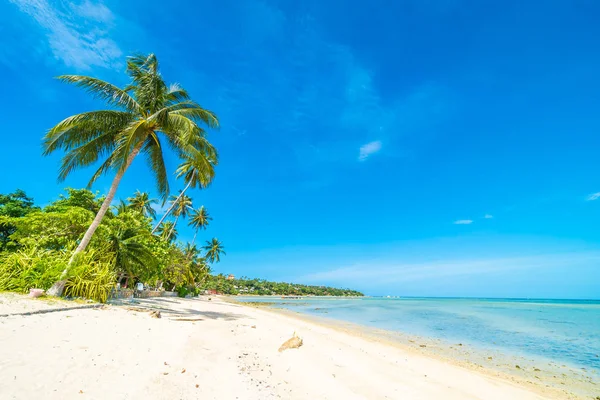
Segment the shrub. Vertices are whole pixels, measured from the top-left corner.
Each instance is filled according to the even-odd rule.
[[[22,293],[26,293],[32,288],[38,288],[46,290],[52,286],[59,278],[67,263],[66,256],[61,252],[40,249],[35,247],[30,247],[11,253],[4,253],[0,254],[0,291],[13,291]]]
[[[80,297],[97,301],[102,303],[106,302],[111,291],[115,287],[116,275],[114,268],[114,256],[109,253],[98,251],[90,250],[79,255],[74,264],[69,271],[64,293],[65,296],[76,297]]]

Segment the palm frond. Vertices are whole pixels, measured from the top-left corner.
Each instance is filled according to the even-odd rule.
[[[115,145],[113,138],[114,136],[112,132],[108,132],[99,136],[76,148],[72,149],[63,157],[59,171],[59,181],[63,181],[73,170],[91,165],[98,161],[98,159],[111,152]]]
[[[115,148],[114,153],[116,156],[114,160],[113,165],[117,166],[119,170],[122,170],[128,166],[128,161],[132,154],[134,148],[136,148],[141,142],[145,140],[148,133],[147,124],[146,120],[142,119],[133,122],[125,129],[120,132],[116,140],[117,144]]]
[[[169,105],[181,102],[190,100],[190,97],[187,91],[178,84],[175,83],[170,85],[165,99],[167,105]]]
[[[163,150],[159,138],[155,133],[151,133],[141,151],[146,155],[148,163],[155,176],[158,191],[163,200],[167,198],[170,190],[168,180],[167,173],[163,156]]]
[[[78,114],[65,119],[48,131],[43,140],[43,154],[47,155],[60,148],[67,151],[99,136],[108,132],[118,132],[130,123],[134,118],[133,113],[108,110],[102,110]]]
[[[178,178],[183,177],[186,182],[190,184],[191,187],[207,188],[215,177],[214,165],[216,165],[202,153],[194,150],[191,150],[192,154],[189,156],[185,156],[185,161],[180,165],[176,171],[176,175]]]
[[[195,121],[201,121],[211,128],[219,128],[219,123],[218,118],[214,112],[205,109],[196,103],[191,101],[187,101],[176,104],[172,106],[174,109],[171,113],[187,117]]]
[[[99,79],[86,76],[76,75],[63,75],[56,78],[65,82],[74,84],[85,89],[95,97],[106,101],[110,104],[118,107],[122,107],[136,113],[141,113],[142,109],[135,99],[132,97],[125,91],[105,81]]]

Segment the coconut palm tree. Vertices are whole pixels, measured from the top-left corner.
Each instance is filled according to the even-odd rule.
[[[196,237],[199,229],[203,229],[205,230],[209,223],[212,219],[206,210],[204,206],[202,206],[198,209],[194,209],[191,214],[190,220],[188,225],[193,227],[195,230],[195,232],[192,243],[195,243]]]
[[[167,241],[171,242],[177,239],[178,233],[176,230],[172,221],[165,221],[158,227],[157,232],[161,238]]]
[[[156,210],[151,206],[159,202],[155,199],[152,199],[147,192],[141,192],[137,190],[133,197],[127,199],[129,203],[131,208],[139,212],[143,215],[155,219],[156,215]]]
[[[208,187],[214,178],[214,168],[218,163],[218,156],[215,149],[214,153],[210,153],[193,152],[185,158],[184,162],[179,166],[176,172],[178,178],[183,176],[186,183],[185,188],[180,193],[177,199],[171,205],[164,214],[153,229],[152,234],[156,231],[158,227],[172,211],[180,198],[190,187],[194,188],[198,187],[203,189]]]
[[[114,206],[113,205],[115,212],[116,210],[117,214],[121,214],[126,213],[130,209],[128,204],[125,202],[126,201],[120,200],[118,204]]]
[[[210,241],[206,241],[206,245],[202,247],[206,251],[205,258],[212,263],[220,262],[220,254],[226,255],[222,243],[216,238],[214,238]]]
[[[193,244],[189,243],[188,242],[183,250],[183,253],[186,259],[189,261],[195,260],[200,254],[200,249],[196,248],[198,247]]]
[[[193,101],[185,90],[176,84],[168,87],[159,71],[158,61],[154,53],[147,56],[140,55],[128,58],[126,71],[132,81],[123,89],[102,80],[86,76],[74,75],[63,75],[57,79],[81,87],[97,98],[104,100],[111,108],[106,110],[86,112],[68,117],[49,130],[43,140],[44,156],[59,150],[65,150],[59,172],[59,180],[63,180],[74,170],[92,165],[100,160],[104,160],[90,181],[89,186],[104,174],[114,173],[113,181],[99,211],[71,257],[69,267],[79,252],[84,251],[108,210],[123,176],[135,158],[140,154],[144,154],[155,177],[159,193],[164,200],[170,193],[162,150],[165,144],[174,149],[176,154],[184,159],[203,157],[211,160],[216,151],[206,138],[202,125],[214,128],[218,127],[218,120],[215,114],[203,108]],[[61,294],[64,286],[64,278],[68,271],[68,266],[50,294]]]
[[[115,265],[119,272],[126,273],[129,279],[135,277],[140,270],[146,268],[156,265],[156,259],[154,255],[144,239],[148,235],[147,231],[139,227],[133,226],[129,227],[120,227],[111,231],[108,237],[109,249],[115,256]]]
[[[172,229],[174,229],[180,217],[186,218],[190,213],[193,209],[192,205],[192,199],[185,195],[181,195],[177,197],[173,196],[172,203],[176,204],[173,210],[173,214],[175,218]]]

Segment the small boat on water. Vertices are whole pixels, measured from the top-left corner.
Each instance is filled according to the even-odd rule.
[[[301,296],[293,296],[289,295],[291,296],[281,296],[282,299],[300,299],[303,297]]]

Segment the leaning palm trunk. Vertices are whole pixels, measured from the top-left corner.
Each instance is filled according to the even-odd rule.
[[[92,223],[89,227],[76,249],[71,256],[67,265],[63,271],[59,279],[47,292],[48,295],[55,296],[61,296],[66,282],[65,278],[71,266],[78,254],[85,250],[89,243],[95,231],[98,227],[109,208],[113,200],[121,180],[125,172],[128,168],[137,154],[140,152],[143,142],[142,142],[136,146],[128,157],[127,161],[124,168],[117,172],[106,197],[101,206]]]
[[[168,216],[179,201],[180,199],[185,193],[192,183],[191,179],[186,186],[179,195],[172,203],[160,220],[153,229],[151,233],[154,234],[158,228],[165,219]]]
[[[177,216],[172,226],[166,239],[167,239],[167,242],[171,238],[174,231],[180,215],[177,215]]]

